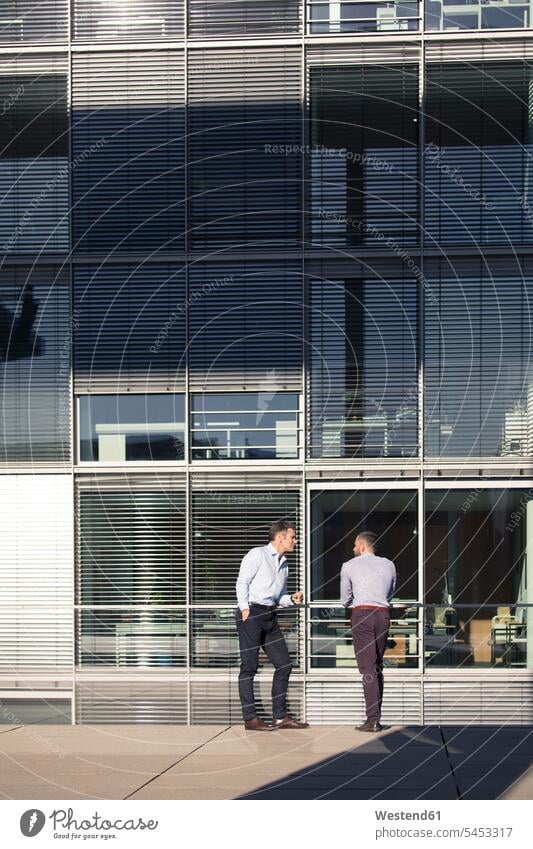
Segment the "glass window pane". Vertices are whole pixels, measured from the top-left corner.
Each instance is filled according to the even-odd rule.
[[[419,26],[419,4],[415,2],[397,2],[389,0],[385,2],[361,2],[361,0],[345,0],[341,2],[337,0],[308,0],[311,33],[338,32],[380,32],[417,30]]]
[[[85,610],[78,612],[78,665],[84,667],[95,667],[110,666],[115,668],[142,667],[161,668],[186,666],[186,612],[170,612],[118,610],[114,611],[93,611]]]
[[[311,497],[311,596],[313,600],[337,600],[340,596],[340,572],[342,564],[353,557],[353,546],[356,534],[364,530],[378,533],[378,553],[390,559],[395,563],[397,575],[396,601],[417,601],[418,592],[417,493],[413,491],[385,490],[372,490],[355,492],[351,490],[330,491],[326,490],[313,493]]]
[[[44,268],[36,264],[32,270],[23,266],[5,266],[0,273],[0,465],[20,464],[35,465],[53,464],[62,465],[70,462],[70,438],[71,424],[70,401],[71,335],[69,320],[69,286],[67,277],[56,269]]]
[[[183,460],[185,424],[184,396],[171,394],[161,395],[120,395],[80,396],[80,461],[115,463],[119,462],[166,461]]]
[[[417,284],[413,278],[377,277],[360,280],[313,280],[310,284],[310,369],[308,373],[310,396],[309,452],[311,457],[414,457],[418,451],[418,414],[417,335],[418,305]]]
[[[191,431],[192,459],[204,460],[227,459],[296,459],[299,455],[300,431],[298,406],[299,395],[278,392],[274,390],[261,393],[243,393],[223,395],[191,395]]]
[[[431,490],[426,493],[426,563],[425,567],[426,603],[431,606],[425,610],[426,662],[435,665],[458,666],[533,666],[533,642],[527,642],[527,630],[533,636],[533,592],[533,489],[487,489],[473,488],[469,490]]]
[[[428,276],[425,303],[425,443],[427,456],[458,457],[500,457],[508,459],[530,456],[533,445],[533,386],[529,363],[533,340],[530,305],[533,294],[533,279],[518,268],[506,277],[476,263],[468,268],[460,266],[451,268],[444,262],[441,274]],[[512,269],[514,264],[510,259],[507,266]]]

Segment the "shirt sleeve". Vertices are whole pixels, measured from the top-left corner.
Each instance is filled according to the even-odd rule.
[[[397,581],[395,564],[391,562],[392,570],[391,583],[389,591],[387,598],[388,602],[390,603],[395,593],[396,589],[396,579]]]
[[[252,549],[242,559],[238,577],[236,584],[236,589],[238,605],[241,611],[249,608],[249,588],[252,581],[259,569],[260,563],[260,554]]]
[[[278,606],[285,607],[294,606],[291,596],[288,592],[288,571],[287,569],[281,595],[278,602]]]
[[[352,583],[346,568],[346,564],[343,564],[341,569],[340,584],[340,592],[341,604],[346,607],[352,603],[353,599]]]

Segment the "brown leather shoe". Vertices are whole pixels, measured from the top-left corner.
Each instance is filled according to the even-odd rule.
[[[287,714],[286,716],[281,719],[274,720],[273,726],[275,729],[286,728],[301,729],[309,727],[309,723],[300,722],[296,720]]]
[[[244,726],[246,730],[259,731],[272,731],[273,727],[267,724],[262,720],[256,717],[249,720],[244,720]]]
[[[364,732],[377,732],[383,730],[384,728],[379,721],[374,721],[367,719],[363,724],[356,727],[356,730]]]

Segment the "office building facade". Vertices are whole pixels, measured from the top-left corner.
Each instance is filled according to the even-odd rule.
[[[49,0],[37,8],[26,0],[1,3],[0,314],[2,375],[0,689],[3,721],[238,723],[235,583],[241,558],[250,547],[265,543],[269,522],[287,516],[297,523],[299,547],[290,560],[290,588],[304,590],[306,605],[279,613],[294,663],[290,687],[291,712],[313,724],[355,723],[364,712],[346,612],[339,605],[339,573],[359,529],[377,531],[382,552],[397,563],[398,582],[385,661],[384,722],[417,724],[530,724],[533,719],[533,345],[533,37],[529,2],[266,0],[131,0],[113,5],[92,0]],[[271,669],[264,658],[256,689],[268,716]]]

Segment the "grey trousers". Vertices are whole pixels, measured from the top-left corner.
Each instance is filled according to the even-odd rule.
[[[353,642],[359,671],[363,677],[363,687],[367,718],[371,721],[379,721],[381,716],[381,708],[383,696],[383,655],[385,650],[390,624],[390,617],[389,608],[374,608],[354,607],[351,616]]]

